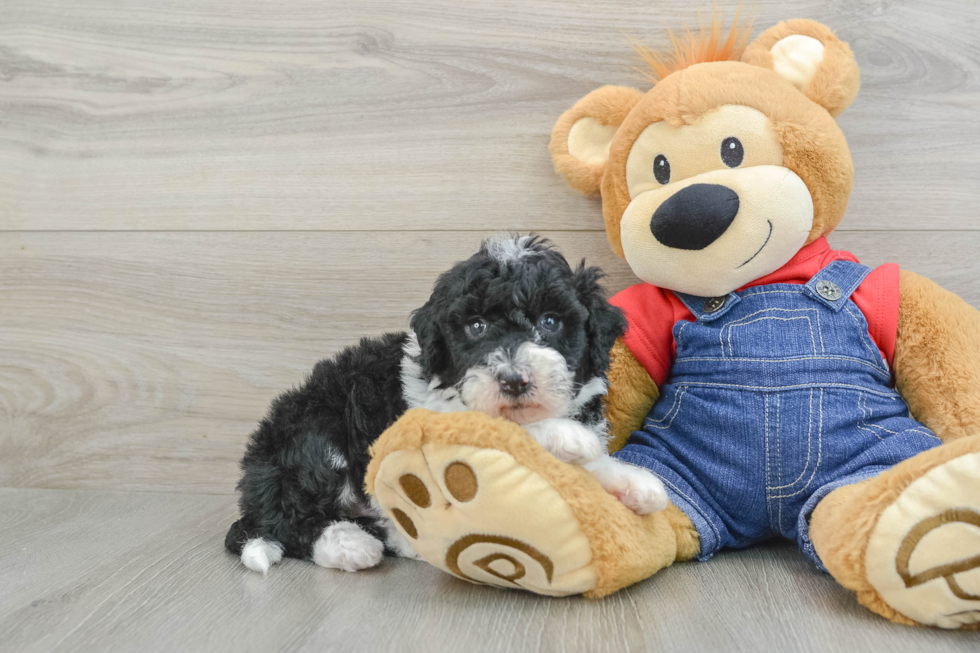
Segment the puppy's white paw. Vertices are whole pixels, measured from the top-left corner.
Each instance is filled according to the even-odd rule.
[[[243,547],[240,558],[243,564],[249,569],[265,575],[271,566],[280,562],[283,556],[283,548],[280,543],[262,538],[254,538],[247,541]]]
[[[352,572],[376,566],[383,557],[384,546],[382,542],[366,532],[353,522],[340,521],[327,526],[313,547],[313,561],[320,566]]]
[[[558,418],[552,418],[525,425],[526,430],[550,453],[563,462],[582,465],[591,462],[599,460],[605,453],[602,441],[597,434],[580,423],[570,419]]]
[[[670,504],[663,482],[650,471],[621,462],[606,455],[602,460],[587,466],[605,490],[616,497],[625,505],[638,514],[643,515],[663,510]]]

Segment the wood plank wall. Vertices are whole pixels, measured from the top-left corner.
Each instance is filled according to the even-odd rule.
[[[436,275],[495,230],[541,231],[570,255],[606,267],[613,292],[634,282],[629,270],[606,246],[598,201],[580,198],[554,174],[546,147],[553,120],[579,97],[605,83],[641,85],[626,34],[657,48],[668,44],[664,27],[698,22],[689,1],[484,0],[224,1],[162,0],[118,4],[100,0],[5,0],[0,8],[0,486],[232,493],[244,439],[275,393],[300,380],[314,361],[363,336],[406,327],[408,312],[423,302]],[[862,68],[863,87],[855,103],[840,119],[858,170],[847,219],[830,241],[873,265],[892,260],[934,279],[980,307],[980,38],[980,4],[966,1],[756,0],[757,32],[783,18],[808,17],[827,23],[850,43]],[[739,2],[718,1],[730,18]]]

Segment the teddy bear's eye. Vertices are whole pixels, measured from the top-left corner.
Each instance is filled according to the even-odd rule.
[[[663,154],[658,154],[654,160],[653,169],[656,180],[662,185],[666,185],[670,180],[670,165],[667,159]]]
[[[727,166],[733,168],[740,165],[744,156],[744,150],[740,141],[734,137],[728,137],[722,142],[720,155],[723,161]]]

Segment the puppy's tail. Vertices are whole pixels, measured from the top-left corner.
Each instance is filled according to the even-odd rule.
[[[245,542],[250,539],[246,530],[244,523],[244,519],[239,519],[232,524],[225,538],[225,548],[230,552],[236,555],[241,555]]]
[[[237,555],[245,566],[254,571],[265,574],[271,566],[281,562],[284,552],[284,547],[277,541],[254,535],[255,529],[248,529],[243,518],[231,525],[225,539],[225,548],[230,552]],[[253,535],[249,536],[249,530],[253,530]]]

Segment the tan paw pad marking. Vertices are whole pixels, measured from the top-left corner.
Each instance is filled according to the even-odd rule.
[[[475,560],[471,560],[470,565],[478,568],[490,575],[513,584],[527,575],[528,567],[544,572],[546,582],[551,583],[554,571],[554,563],[541,552],[524,542],[509,537],[471,534],[460,538],[449,547],[446,556],[446,566],[456,575],[475,582],[479,582],[466,574],[460,564],[461,559],[467,559],[466,552],[473,545],[488,545],[510,552],[506,554],[500,550]],[[506,574],[499,568],[502,561],[509,564],[512,569]],[[515,555],[534,564],[527,566],[513,556]],[[493,563],[497,563],[498,568],[494,568]]]
[[[413,539],[417,539],[418,533],[414,523],[405,512],[397,508],[393,508],[391,511],[393,517],[407,535]]]
[[[917,551],[917,547],[926,537],[945,525],[962,523],[980,528],[980,513],[970,510],[954,508],[936,516],[924,520],[914,527],[900,547],[896,563],[898,572],[907,587],[911,588],[938,578],[945,579],[952,593],[963,600],[980,601],[980,592],[973,594],[966,591],[954,577],[958,574],[980,568],[980,554],[939,564],[915,573],[910,570],[910,560]]]
[[[890,607],[922,624],[951,628],[980,622],[980,452],[960,456],[934,468],[911,483],[881,515],[869,539],[865,562],[868,580]]]
[[[415,474],[403,474],[399,479],[399,484],[410,501],[420,508],[428,508],[431,504],[431,499],[430,494],[424,483]]]
[[[450,464],[446,469],[444,475],[444,482],[449,492],[457,501],[464,502],[471,501],[475,496],[477,492],[478,486],[477,478],[471,467],[465,463],[457,461]]]
[[[530,590],[549,595],[579,594],[596,587],[590,544],[569,507],[549,483],[505,452],[462,445],[423,445],[421,450],[400,450],[387,455],[381,462],[375,481],[376,500],[410,540],[414,549],[430,564],[469,582]]]

